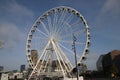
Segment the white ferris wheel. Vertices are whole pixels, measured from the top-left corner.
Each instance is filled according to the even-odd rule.
[[[78,63],[82,63],[86,58],[86,54],[89,52],[90,38],[90,31],[86,21],[82,15],[76,10],[70,7],[62,6],[58,7],[56,7],[51,9],[47,11],[41,16],[38,18],[30,30],[28,36],[26,46],[26,51],[28,62],[30,66],[33,70],[30,76],[30,79],[34,74],[39,75],[51,72],[56,72],[60,73],[64,76],[65,76],[75,67],[75,63],[74,55],[75,55],[72,49],[73,39],[73,33],[76,38],[76,49],[77,59]],[[34,53],[37,53],[35,59],[33,59],[32,54],[32,50],[34,55]]]

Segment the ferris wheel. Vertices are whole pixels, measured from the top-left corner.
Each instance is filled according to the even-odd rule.
[[[30,66],[33,70],[30,76],[30,77],[34,74],[41,75],[39,74],[43,74],[47,72],[59,72],[64,76],[73,69],[75,65],[74,60],[74,55],[75,55],[72,49],[73,41],[73,37],[77,38],[76,39],[76,51],[78,63],[82,63],[85,59],[86,61],[86,55],[89,51],[90,39],[90,31],[86,21],[82,15],[76,10],[70,7],[62,6],[58,7],[56,7],[51,9],[47,11],[41,16],[38,18],[30,30],[28,34],[26,46],[26,51],[28,62]]]

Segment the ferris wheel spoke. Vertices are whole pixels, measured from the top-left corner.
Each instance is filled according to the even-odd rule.
[[[37,39],[48,40],[48,38],[44,38],[39,36],[33,36],[33,39]]]
[[[63,20],[63,24],[61,25],[62,27],[60,28],[63,28],[67,22],[69,24],[73,17],[73,14],[69,15],[71,16],[67,16],[69,17],[65,20]]]
[[[68,30],[65,26],[61,26],[57,31],[56,33],[61,35],[66,33]]]
[[[61,32],[62,33],[61,31],[63,31],[64,27],[66,24],[66,23],[70,23],[73,17],[73,14],[70,14],[66,20],[64,20],[65,16],[65,13],[64,16],[62,20],[61,25],[60,24],[59,28],[56,33],[57,33]]]
[[[58,21],[58,26],[60,26],[60,25],[63,21],[63,20],[65,17],[66,12],[65,14],[64,10],[61,14],[61,15]]]
[[[67,34],[62,36],[61,35],[61,39],[63,39],[68,37],[72,37],[72,34]]]
[[[70,30],[70,26],[66,24],[68,23],[66,22],[64,22],[61,26],[61,27],[57,32],[57,33],[66,35],[63,33],[65,32],[72,31]]]
[[[49,32],[45,24],[43,23],[45,22],[41,22],[41,23],[43,26],[48,35],[49,35]]]
[[[64,21],[70,23],[73,17],[73,14],[70,14],[70,16],[68,16],[68,18]]]
[[[66,27],[64,30],[64,25],[65,27],[66,23],[70,23],[73,17],[73,14],[70,14],[70,17],[69,15],[67,19],[63,21],[62,25],[60,26],[61,28],[56,32],[59,33],[59,32],[64,33],[62,31],[66,30]],[[68,31],[68,30],[67,29],[67,31]]]
[[[86,29],[81,29],[83,30],[79,30],[75,32],[74,33],[75,36],[80,35],[84,33],[85,33]],[[68,37],[72,37],[74,35],[72,34],[69,34],[61,36],[61,39]]]
[[[40,47],[42,48],[43,46],[40,46],[41,44],[37,43],[36,44],[32,44],[32,47],[39,48],[40,49]],[[42,44],[43,45],[43,43]],[[38,47],[39,46],[39,47]]]
[[[63,28],[62,24],[64,23],[64,18],[65,20],[66,13],[63,11],[61,15],[59,20],[58,21],[56,33],[60,32],[58,31],[62,29],[60,28],[64,29]]]
[[[63,21],[62,25],[60,26],[61,28],[57,31],[58,34],[60,32],[60,34],[63,33],[64,30],[68,31],[68,30],[66,30],[66,27],[64,28],[65,25],[66,25],[66,23],[70,23],[73,17],[73,14],[70,15],[70,16],[68,16],[68,18],[66,20]],[[67,28],[68,29],[68,28]]]
[[[74,33],[75,36],[77,36],[85,33],[86,29],[81,29],[83,30],[79,30]]]
[[[36,30],[45,36],[47,37],[49,36],[40,30],[41,29],[36,28]]]
[[[50,35],[53,33],[52,28],[52,24],[50,16],[47,17],[49,29],[50,31]]]
[[[71,41],[60,40],[58,41],[70,44],[74,44],[73,43],[72,39]],[[76,44],[83,45],[85,45],[85,43],[77,42],[76,40]]]
[[[60,46],[65,49],[69,52],[73,54],[74,55],[75,55],[74,52],[63,45],[59,43]],[[79,55],[77,53],[77,58],[79,58]]]
[[[79,25],[80,24],[80,20],[78,19],[77,21],[71,24],[67,23],[69,22],[64,22],[64,24],[62,25],[60,30],[58,31],[62,33],[63,29],[63,28],[65,25],[66,23],[66,27],[67,26],[69,27],[65,30],[69,31],[67,30],[70,29],[73,27],[75,27]],[[72,31],[72,30],[71,29],[71,31]]]
[[[57,13],[54,14],[53,24],[53,28],[56,33],[57,28],[56,28],[58,17]]]
[[[77,21],[71,24],[71,27],[75,27],[79,25],[80,24],[80,20],[78,19]]]

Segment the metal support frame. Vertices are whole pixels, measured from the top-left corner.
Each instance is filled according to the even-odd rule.
[[[74,51],[75,57],[75,61],[77,72],[77,80],[79,80],[79,75],[77,62],[76,49],[75,43],[77,39],[76,38],[74,34],[73,35],[73,43],[72,48]]]

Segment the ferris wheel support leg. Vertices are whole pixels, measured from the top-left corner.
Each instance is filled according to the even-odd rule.
[[[63,57],[62,59],[61,50],[60,52],[57,46],[56,47],[58,55],[62,61],[64,66],[65,67],[67,72],[69,72],[69,71],[66,65],[65,66],[65,61],[66,61]],[[54,43],[54,42],[53,41],[53,43]]]
[[[64,52],[63,53],[61,49],[57,44],[56,46],[58,50],[59,54],[59,55],[63,63],[65,68],[66,68],[67,73],[69,73],[71,71],[72,67],[72,65],[70,65],[70,63],[68,59],[65,55]],[[67,74],[71,77],[73,76],[71,74]],[[66,63],[65,64],[65,62],[66,62]]]
[[[42,60],[42,57],[45,58],[45,55],[48,53],[45,53],[45,52],[48,47],[50,43],[50,40],[43,51],[42,55],[40,56],[39,60],[39,62],[41,58]],[[38,76],[40,73],[42,65],[40,65],[40,67],[38,71]],[[43,59],[41,64],[43,64],[44,60]]]
[[[50,41],[49,41],[46,46],[45,49],[44,49],[42,54],[37,62],[37,63],[33,69],[32,73],[31,73],[29,78],[27,79],[30,80],[33,74],[36,70],[35,70],[37,67],[39,63],[41,58],[43,57],[44,53],[45,52],[47,48],[50,43]]]
[[[50,56],[48,54],[47,60],[45,61],[47,61],[45,65],[45,68],[43,72],[45,72],[45,70],[49,61]]]
[[[73,67],[69,60],[61,49],[57,44],[57,46],[58,48],[61,53],[62,57],[66,60],[69,65],[68,64],[69,69],[73,69]]]
[[[65,77],[65,73],[61,63],[58,55],[56,50],[58,49],[56,48],[54,43],[52,42],[54,50],[55,50],[55,53],[58,61],[61,69],[64,77]]]
[[[38,76],[40,74],[43,63],[44,61],[45,63],[45,59],[47,52],[45,51],[44,55],[41,57],[42,61],[40,64],[39,68],[38,69]],[[42,58],[43,58],[43,59],[42,60]]]

